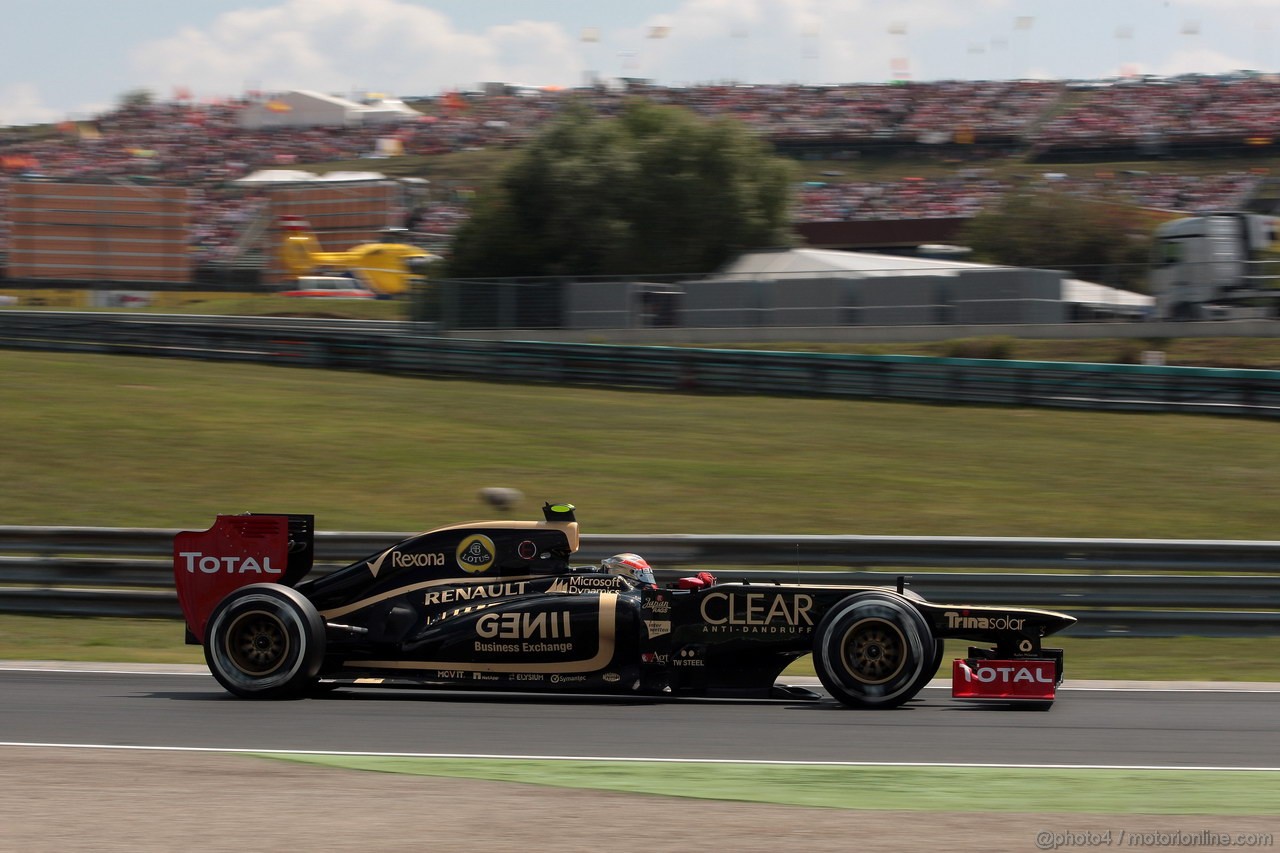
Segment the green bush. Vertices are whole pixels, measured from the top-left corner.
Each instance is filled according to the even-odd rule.
[[[1141,364],[1143,360],[1143,353],[1151,349],[1142,342],[1134,340],[1125,340],[1120,342],[1118,349],[1112,360],[1115,364]]]
[[[955,339],[944,343],[944,352],[946,357],[957,358],[992,359],[1006,360],[1015,358],[1017,339],[1007,336],[991,336],[986,337]]]

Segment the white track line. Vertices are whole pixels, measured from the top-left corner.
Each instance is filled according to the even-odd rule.
[[[36,662],[0,662],[0,671],[7,672],[77,674],[167,675],[209,676],[207,667],[192,665],[142,664],[67,664]]]
[[[75,663],[63,663],[63,665],[37,665],[33,666],[11,665],[0,663],[0,672],[57,672],[62,675],[209,675],[209,671],[203,666],[189,670],[165,669],[164,663],[105,663],[96,666],[89,662],[82,665]],[[124,669],[131,666],[142,667],[150,667],[150,669]]]
[[[1076,770],[1280,772],[1280,767],[1249,767],[1182,765],[1129,765],[937,762],[869,761],[828,761],[646,757],[436,753],[374,752],[245,748],[229,748],[26,742],[0,742],[0,748],[9,747],[111,750],[226,754],[279,755],[482,760],[523,760],[684,764],[839,767],[887,767]]]

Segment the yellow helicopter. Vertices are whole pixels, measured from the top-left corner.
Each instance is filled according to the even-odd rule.
[[[408,229],[388,228],[380,232],[378,242],[362,243],[344,251],[324,251],[308,222],[301,217],[289,215],[280,217],[281,241],[281,259],[290,273],[296,276],[308,276],[330,274],[351,276],[379,296],[395,296],[408,292],[412,278],[425,278],[428,266],[440,260],[439,256],[407,242]]]

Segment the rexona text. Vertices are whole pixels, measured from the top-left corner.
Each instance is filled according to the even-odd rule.
[[[397,551],[391,554],[393,568],[431,567],[443,567],[445,563],[444,553],[406,553]]]
[[[282,574],[282,569],[272,567],[270,557],[263,557],[260,561],[252,556],[245,557],[231,556],[208,556],[198,552],[179,552],[178,556],[185,559],[185,568],[188,573],[202,572],[208,574],[224,573],[233,574],[255,573],[260,574]]]

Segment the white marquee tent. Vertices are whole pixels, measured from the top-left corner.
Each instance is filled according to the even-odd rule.
[[[387,180],[387,176],[381,172],[343,171],[336,171],[319,174],[304,170],[284,169],[262,169],[235,180],[235,184],[271,184],[368,181]]]
[[[732,261],[717,272],[717,277],[726,280],[776,280],[845,277],[855,279],[931,276],[954,277],[961,273],[1012,268],[943,259],[807,248],[749,252]],[[1066,303],[1102,310],[1139,313],[1151,308],[1154,303],[1153,297],[1090,282],[1063,277],[1061,281],[1061,300]]]
[[[237,120],[240,127],[250,130],[285,127],[346,127],[381,124],[393,124],[416,119],[422,115],[397,99],[382,99],[367,104],[310,90],[294,90],[272,96],[259,103],[252,104],[241,110]]]

